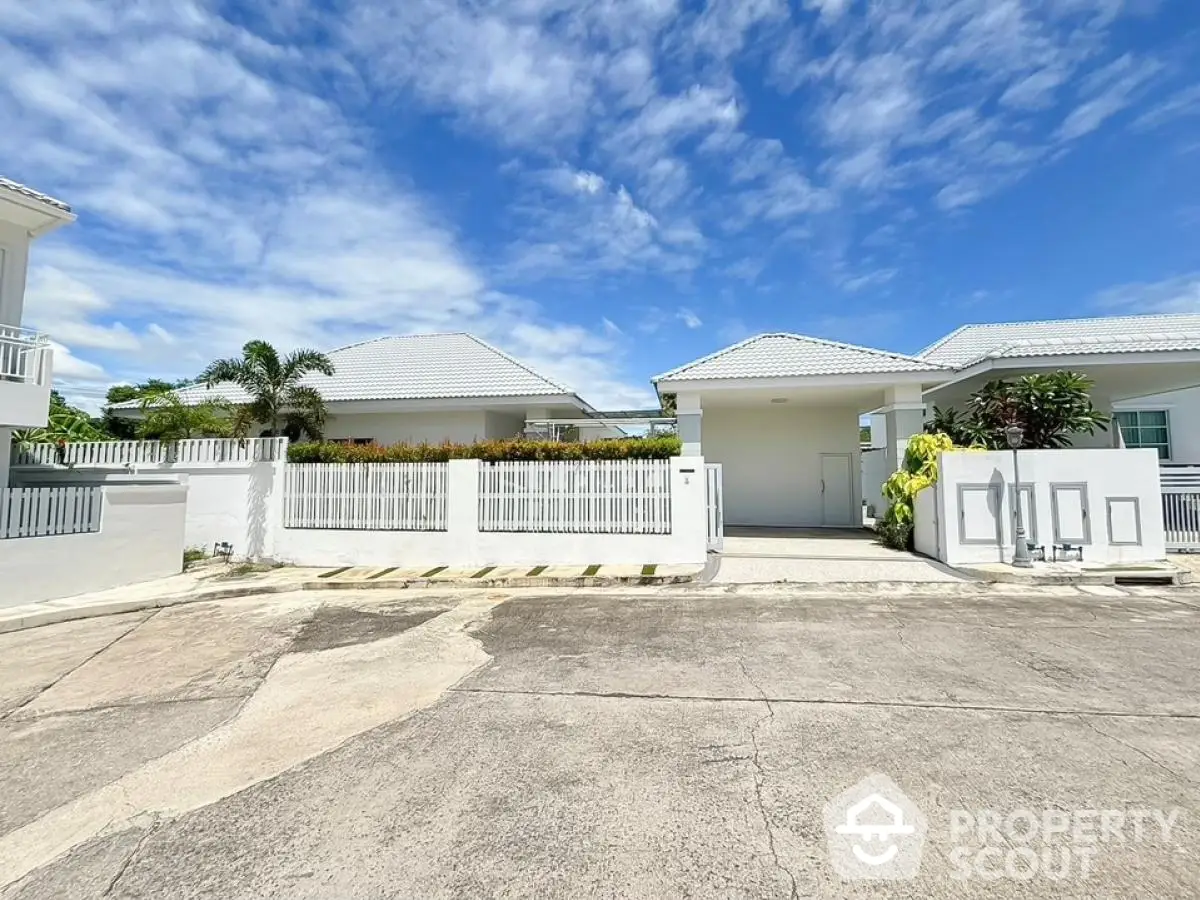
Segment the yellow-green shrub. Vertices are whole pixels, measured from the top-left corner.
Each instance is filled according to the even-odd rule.
[[[939,453],[956,449],[950,437],[944,434],[921,434],[911,437],[901,467],[889,477],[882,487],[883,496],[890,501],[889,508],[876,527],[881,539],[886,544],[897,549],[910,550],[914,517],[914,499],[916,494],[936,483],[938,471],[937,464]]]

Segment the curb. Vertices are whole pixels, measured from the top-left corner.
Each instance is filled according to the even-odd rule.
[[[428,588],[481,588],[490,589],[544,587],[580,587],[589,588],[683,584],[695,581],[698,575],[655,576],[582,576],[571,578],[555,578],[473,579],[469,580],[405,579],[363,582],[330,580],[252,585],[244,584],[195,593],[169,595],[142,600],[117,600],[73,606],[56,606],[18,618],[0,619],[0,634],[15,632],[52,624],[202,602],[304,591],[339,591],[389,589],[398,590]],[[47,603],[64,603],[60,600]]]
[[[1023,575],[1013,572],[980,569],[968,566],[957,566],[956,571],[985,582],[1035,586],[1046,585],[1088,585],[1117,586],[1136,583],[1178,587],[1190,584],[1194,579],[1191,573],[1183,570],[1170,571],[1117,571],[1105,573],[1069,574],[1051,574]]]

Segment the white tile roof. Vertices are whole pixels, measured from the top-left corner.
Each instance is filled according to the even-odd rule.
[[[1200,314],[1180,314],[1175,315],[1132,316],[968,325],[960,328],[921,351],[918,355],[930,361],[961,368],[986,358],[1105,353],[1200,349]]]
[[[657,377],[655,381],[821,376],[826,375],[945,371],[945,367],[937,363],[900,354],[788,333],[770,333],[753,337]]]
[[[62,201],[37,191],[24,185],[6,178],[0,177],[0,189],[10,191],[53,207],[64,212],[71,212],[70,206]]]
[[[494,347],[467,333],[381,337],[328,352],[336,371],[332,377],[312,373],[302,382],[317,389],[326,401],[521,397],[556,395],[577,400],[573,393]],[[196,403],[218,398],[241,404],[250,399],[239,386],[224,383],[209,389],[199,384],[176,391],[185,403]],[[137,400],[116,404],[114,408],[137,408]]]

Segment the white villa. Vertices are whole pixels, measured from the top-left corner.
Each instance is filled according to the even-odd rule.
[[[1092,401],[1104,412],[1114,412],[1118,428],[1077,439],[1075,447],[1153,447],[1163,464],[1200,463],[1200,315],[1170,315],[963,326],[914,356],[783,333],[758,335],[654,378],[658,391],[677,394],[678,423],[685,454],[723,465],[725,523],[736,525],[858,527],[863,500],[882,509],[877,486],[897,467],[908,437],[920,431],[933,406],[954,407],[990,379],[1067,368],[1093,378]],[[879,451],[864,454],[859,444],[859,416],[872,415],[872,439]]]
[[[31,246],[35,240],[74,220],[75,216],[65,203],[4,178],[0,178],[0,447],[6,450],[14,430],[47,425],[51,385],[52,351],[47,337],[22,327],[26,275]],[[8,453],[0,451],[0,489],[8,486]]]
[[[379,337],[328,352],[335,375],[309,374],[302,383],[318,390],[328,405],[325,439],[360,444],[471,442],[479,440],[516,437],[526,432],[526,422],[591,418],[597,411],[575,393],[471,334],[455,333]],[[211,389],[199,384],[176,391],[184,403],[197,404],[212,398],[237,404],[248,402],[248,395],[236,385],[220,384]],[[136,417],[140,414],[137,400],[112,406],[115,413]]]

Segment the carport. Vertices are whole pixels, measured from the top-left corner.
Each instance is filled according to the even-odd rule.
[[[679,429],[685,455],[700,456],[723,467],[724,523],[731,525],[818,528],[847,528],[861,525],[861,463],[858,420],[863,413],[879,411],[887,418],[889,433],[905,437],[889,445],[889,470],[893,470],[908,436],[921,430],[923,419],[922,390],[946,379],[949,370],[938,364],[896,353],[778,332],[754,337],[655,378],[659,392],[675,394]]]

